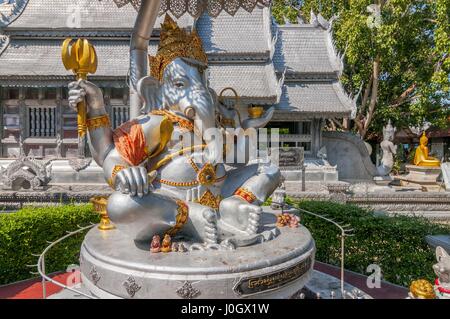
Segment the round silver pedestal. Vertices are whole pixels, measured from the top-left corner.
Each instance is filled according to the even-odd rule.
[[[222,250],[194,251],[190,252],[154,253],[137,248],[133,240],[117,230],[101,231],[95,228],[88,233],[81,248],[80,260],[83,286],[94,295],[101,298],[216,298],[289,298],[302,288],[311,276],[314,261],[315,245],[310,233],[304,226],[296,228],[280,228],[280,234],[273,240],[263,243],[230,251]],[[275,227],[275,216],[273,212],[266,212],[263,216],[265,228]]]

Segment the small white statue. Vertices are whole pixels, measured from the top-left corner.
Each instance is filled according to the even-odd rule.
[[[396,129],[392,125],[390,119],[388,123],[383,129],[383,140],[380,145],[382,152],[382,157],[381,164],[377,167],[377,171],[379,176],[387,176],[391,171],[393,167],[394,163],[394,156],[397,152],[397,146],[393,144],[393,140],[395,135]]]
[[[436,258],[438,263],[433,266],[434,271],[437,276],[434,286],[434,290],[437,298],[442,299],[450,299],[450,257],[448,253],[442,247],[438,246],[436,249]]]

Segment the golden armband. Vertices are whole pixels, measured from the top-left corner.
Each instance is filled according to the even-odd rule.
[[[250,203],[252,203],[257,199],[255,195],[251,192],[248,190],[243,188],[239,188],[234,194],[240,197]]]
[[[88,118],[86,121],[86,125],[89,131],[104,127],[111,127],[110,121],[108,115],[102,115],[100,116],[95,117],[91,118]]]

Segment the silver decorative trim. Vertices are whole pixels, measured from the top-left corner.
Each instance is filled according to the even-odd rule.
[[[185,281],[183,285],[179,288],[178,288],[176,292],[181,298],[186,299],[193,299],[200,295],[201,294],[200,290],[197,289],[192,286],[192,282],[188,281]]]
[[[132,299],[135,295],[142,287],[137,284],[134,278],[135,277],[130,276],[123,284],[128,294]]]
[[[6,8],[8,5],[10,8],[10,10],[7,14],[4,10],[3,13],[0,13],[0,27],[4,27],[10,24],[20,16],[24,10],[27,5],[29,0],[15,0],[13,3],[9,4],[4,4],[2,5]]]
[[[241,7],[248,12],[252,12],[257,5],[269,6],[271,2],[270,0],[237,0],[233,1],[201,0],[192,1],[180,0],[161,0],[160,15],[170,12],[177,18],[181,17],[183,14],[187,13],[196,18],[198,17],[206,11],[211,17],[216,17],[223,11],[224,11],[233,16]],[[114,0],[118,7],[122,7],[130,2],[137,11],[141,5],[141,0]]]
[[[101,277],[98,272],[95,266],[92,266],[92,267],[89,273],[91,281],[95,284],[93,285],[97,285],[98,281],[102,278]]]
[[[69,164],[74,170],[78,172],[85,169],[91,164],[92,160],[92,158],[88,158],[82,159],[74,158],[76,159],[71,159],[69,160]]]
[[[52,160],[47,161],[43,161],[37,160],[32,157],[27,157],[23,156],[9,164],[6,168],[0,167],[0,179],[3,184],[3,189],[12,189],[15,181],[18,180],[25,180],[29,182],[32,189],[35,190],[42,186],[46,185],[50,182],[51,178],[51,164]]]
[[[7,35],[0,35],[0,55],[2,54],[9,45],[10,41],[10,37]]]

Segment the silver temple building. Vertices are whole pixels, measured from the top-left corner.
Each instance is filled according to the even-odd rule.
[[[129,118],[129,96],[127,82],[130,36],[137,13],[130,4],[120,9],[111,1],[35,0],[7,0],[0,3],[0,166],[6,166],[16,158],[27,156],[46,159],[51,158],[62,163],[77,156],[77,131],[76,114],[69,109],[67,99],[67,84],[75,78],[64,67],[61,61],[61,43],[67,37],[86,37],[93,43],[97,51],[99,63],[98,71],[89,78],[103,89],[111,121],[115,128]],[[330,23],[313,15],[310,22],[279,26],[272,20],[270,8],[256,8],[251,14],[241,9],[232,17],[224,12],[215,19],[205,14],[196,21],[187,14],[177,20],[180,26],[188,28],[195,27],[202,39],[209,59],[209,79],[211,87],[218,93],[227,87],[235,88],[241,99],[241,112],[247,112],[247,105],[276,106],[276,112],[268,127],[281,128],[280,140],[285,147],[304,147],[307,166],[307,179],[319,181],[337,181],[338,171],[323,160],[319,153],[323,145],[322,131],[326,119],[337,118],[341,119],[350,118],[356,107],[355,100],[346,94],[339,81],[339,77],[343,69],[343,58],[334,47]],[[159,17],[156,23],[150,43],[149,53],[155,55],[159,39],[159,30],[163,17]]]

